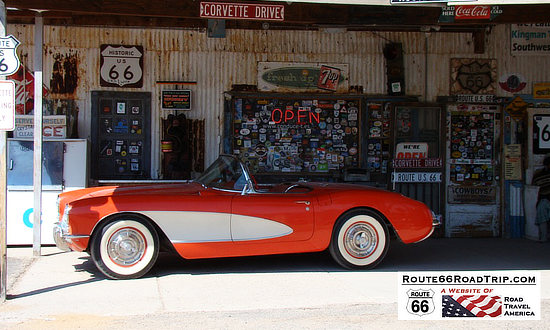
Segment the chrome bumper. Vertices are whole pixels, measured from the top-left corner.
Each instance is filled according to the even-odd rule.
[[[416,242],[417,243],[422,241],[428,238],[432,235],[435,230],[435,228],[441,225],[441,223],[442,215],[436,215],[432,210],[432,226],[430,232],[423,238]]]
[[[70,243],[72,243],[71,239],[80,238],[87,238],[90,236],[86,235],[68,235],[65,231],[64,233],[63,227],[60,222],[55,222],[53,228],[53,235],[54,241],[57,247],[61,250],[65,251],[69,251],[73,250],[70,247]]]
[[[61,250],[66,251],[70,251],[69,242],[65,239],[63,231],[59,222],[56,222],[53,227],[53,235],[54,241],[57,247]]]

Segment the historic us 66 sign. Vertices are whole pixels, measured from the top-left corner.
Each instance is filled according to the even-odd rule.
[[[5,37],[0,37],[0,75],[10,75],[15,73],[19,69],[20,63],[19,59],[16,52],[16,47],[21,43],[13,36],[12,35]]]
[[[105,87],[130,87],[141,88],[143,84],[143,46],[101,45],[100,52],[100,86]]]

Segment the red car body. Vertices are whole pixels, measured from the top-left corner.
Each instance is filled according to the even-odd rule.
[[[137,273],[130,269],[142,261],[148,249],[158,254],[160,242],[168,243],[184,258],[192,259],[309,252],[321,251],[330,248],[335,258],[342,266],[350,268],[371,268],[384,257],[389,245],[388,231],[392,229],[402,242],[411,243],[423,240],[433,232],[434,215],[426,205],[396,193],[359,185],[328,183],[309,183],[305,182],[258,186],[242,164],[235,165],[238,159],[223,155],[206,173],[215,173],[188,183],[123,187],[95,187],[64,193],[59,196],[60,222],[54,231],[58,247],[79,251],[89,251],[100,269],[110,278],[131,278],[141,276],[149,270],[156,256],[142,269],[137,266]],[[145,225],[146,229],[121,222],[129,219]],[[364,262],[372,253],[381,254],[371,261]],[[228,179],[223,172],[228,168],[233,169]],[[148,244],[148,231],[154,232]],[[108,268],[111,261],[120,266]],[[107,230],[114,222],[116,229]],[[338,234],[343,237],[338,244]],[[102,258],[107,265],[102,265]],[[158,236],[157,242],[152,238]]]

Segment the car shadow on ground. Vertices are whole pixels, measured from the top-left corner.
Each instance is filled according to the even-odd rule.
[[[485,270],[541,270],[550,269],[550,243],[542,243],[521,239],[487,239],[465,238],[450,239],[444,238],[435,238],[414,244],[405,244],[397,240],[392,240],[390,248],[385,258],[373,271],[384,272],[411,271],[462,271]],[[233,273],[276,273],[299,272],[346,272],[351,271],[342,268],[332,259],[328,250],[317,253],[310,253],[266,256],[191,260],[186,260],[174,254],[161,254],[156,264],[146,277],[158,277],[174,274],[189,274],[193,275]]]
[[[432,238],[422,242],[413,244],[405,244],[397,240],[392,240],[389,251],[383,261],[371,271],[384,272],[411,271],[462,271],[485,270],[550,270],[550,243],[543,243],[520,239]],[[347,272],[351,271],[339,266],[331,257],[328,251],[312,253],[209,259],[186,260],[174,253],[160,253],[157,262],[145,278],[160,277],[177,274],[201,275],[214,274],[320,272]],[[84,256],[79,258],[80,263],[74,265],[76,271],[89,272],[92,276],[91,281],[108,279],[96,268],[90,256]]]

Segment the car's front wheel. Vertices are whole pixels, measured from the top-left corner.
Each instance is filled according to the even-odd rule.
[[[108,277],[114,279],[126,279],[139,278],[148,272],[154,264],[158,256],[159,250],[159,237],[154,227],[146,221],[138,217],[127,216],[117,218],[100,228],[98,233],[93,237],[90,250],[92,259],[100,271]]]
[[[334,227],[329,250],[333,258],[342,266],[349,269],[367,269],[375,267],[385,256],[389,247],[389,234],[388,229],[383,219],[374,211],[365,209],[349,211],[341,216],[337,221]]]

